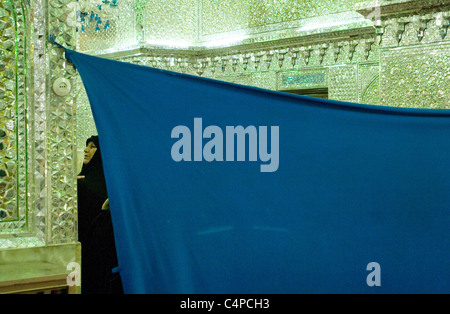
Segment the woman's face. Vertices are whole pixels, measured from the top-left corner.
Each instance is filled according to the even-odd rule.
[[[93,142],[91,141],[90,141],[84,150],[84,164],[88,164],[90,162],[94,155],[97,150],[97,148]]]

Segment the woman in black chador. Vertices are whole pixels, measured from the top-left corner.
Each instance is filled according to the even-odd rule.
[[[82,248],[81,267],[81,290],[82,294],[113,294],[122,293],[122,287],[120,276],[112,273],[112,269],[118,265],[115,246],[112,222],[108,204],[108,198],[99,143],[98,136],[93,136],[86,140],[86,147],[84,151],[84,157],[83,166],[78,178],[78,223],[79,239]]]

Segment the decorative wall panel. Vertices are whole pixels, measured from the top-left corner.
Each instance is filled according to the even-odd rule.
[[[237,84],[256,87],[275,90],[276,88],[276,82],[277,80],[275,72],[266,71],[266,72],[255,73],[249,74],[244,74],[233,76],[226,76],[218,77],[217,79]]]
[[[47,168],[47,158],[48,154],[47,149],[47,94],[49,89],[47,87],[47,69],[46,38],[47,32],[46,25],[48,12],[47,7],[43,1],[34,1],[33,6],[29,8],[32,13],[30,17],[30,23],[33,29],[32,36],[32,41],[34,45],[33,53],[30,59],[32,62],[30,70],[33,80],[33,86],[30,90],[29,94],[33,100],[34,104],[30,103],[30,131],[31,129],[30,146],[31,160],[32,188],[30,195],[31,201],[31,209],[33,212],[34,221],[33,225],[36,238],[43,242],[38,245],[45,245],[48,233],[47,219],[48,211],[48,182],[46,174]],[[24,246],[34,246],[33,243],[29,243]]]
[[[70,48],[74,41],[75,27],[71,27],[67,21],[71,11],[70,1],[62,0],[48,2],[36,0],[32,2],[4,0],[0,2],[0,31],[3,36],[0,51],[2,58],[0,64],[1,81],[0,88],[0,137],[3,147],[0,153],[0,192],[1,196],[0,223],[0,249],[24,248],[77,242],[76,191],[76,175],[74,171],[76,162],[75,127],[75,105],[72,92],[63,97],[55,95],[51,87],[57,78],[65,78],[72,82],[76,73],[74,69],[66,60],[62,51],[47,43],[48,34],[54,34],[59,42]]]
[[[389,106],[409,107],[418,108],[425,108],[450,109],[449,99],[450,91],[450,43],[444,43],[424,46],[415,46],[392,49],[387,49],[383,54],[381,60],[381,79],[380,83],[381,93],[381,104]]]
[[[358,103],[378,105],[380,101],[379,97],[380,91],[379,77],[380,69],[379,63],[369,63],[367,64],[360,64],[358,70]]]
[[[329,98],[331,99],[349,102],[357,102],[358,98],[358,83],[357,79],[358,65],[346,65],[344,66],[337,66],[329,68]]]
[[[68,12],[72,14],[72,22],[68,23],[76,27],[79,37],[77,48],[78,51],[84,51],[93,53],[123,50],[130,49],[136,46],[138,42],[143,36],[142,31],[143,25],[137,23],[138,16],[137,12],[142,13],[143,0],[137,0],[117,1],[119,0],[103,1],[82,0],[76,1],[70,1],[55,1]],[[143,15],[139,13],[139,22],[143,23]]]
[[[278,75],[277,90],[293,90],[300,89],[323,88],[328,88],[328,72],[326,68],[313,68],[311,69],[304,69],[300,71],[280,72]]]
[[[149,0],[151,1],[144,1],[143,9],[144,21],[144,43],[165,45],[175,47],[188,47],[196,42],[198,35],[198,0],[183,0],[161,1]]]
[[[251,0],[247,1],[233,0],[201,0],[201,34],[202,36],[251,28],[263,27],[268,25],[293,21],[312,17],[329,15],[335,13],[351,11],[355,4],[364,1],[358,0],[346,0],[324,1],[308,0],[304,1],[278,0]]]
[[[29,186],[28,165],[28,142],[29,144],[27,125],[28,112],[27,103],[27,38],[26,9],[20,1],[0,1],[0,33],[2,37],[0,44],[0,234],[21,233],[28,232],[30,225],[28,195]],[[4,245],[0,238],[0,248]]]
[[[54,93],[52,88],[56,78],[65,78],[74,85],[76,72],[74,68],[65,58],[63,50],[49,44],[47,59],[48,65],[51,70],[50,74],[47,78],[46,113],[46,150],[48,202],[47,207],[47,244],[57,244],[72,243],[77,241],[77,220],[76,167],[76,138],[75,134],[76,128],[76,105],[72,91],[66,96],[59,96]],[[76,30],[67,20],[67,12],[71,12],[69,4],[72,1],[62,0],[49,1],[49,11],[48,20],[49,26],[48,33],[55,35],[57,41],[70,49],[74,49]]]

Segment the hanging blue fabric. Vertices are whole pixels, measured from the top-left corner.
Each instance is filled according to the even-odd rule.
[[[66,50],[66,56],[76,67],[83,81],[91,105],[101,144],[122,279],[125,293],[449,293],[450,231],[450,110],[394,108],[341,102],[287,94],[105,59]]]

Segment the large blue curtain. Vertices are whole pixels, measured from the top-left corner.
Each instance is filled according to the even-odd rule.
[[[259,293],[287,294],[304,293],[450,293],[450,111],[383,107],[325,100],[249,87],[86,55],[66,49],[66,56],[77,68],[88,94],[101,144],[121,274],[126,293],[178,294]]]

